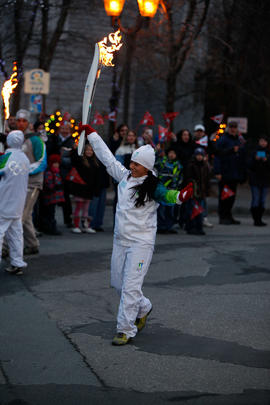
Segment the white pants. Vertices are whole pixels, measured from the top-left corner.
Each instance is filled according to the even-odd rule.
[[[117,291],[121,298],[117,318],[117,332],[125,333],[129,337],[134,337],[137,332],[137,328],[134,324],[137,317],[141,318],[147,314],[152,307],[151,301],[142,294],[142,287],[145,275],[146,275],[152,258],[154,247],[152,246],[144,247],[140,245],[135,245],[131,247],[126,247],[114,241],[111,262],[111,284]]]
[[[21,218],[17,219],[8,219],[0,217],[0,263],[1,261],[1,257],[3,241],[4,235],[10,251],[9,253],[10,255],[10,261],[11,265],[19,267],[26,267],[27,263],[23,261],[23,233],[22,222]]]

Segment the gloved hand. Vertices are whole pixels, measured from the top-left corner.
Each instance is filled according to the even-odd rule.
[[[185,202],[186,201],[193,197],[193,183],[189,183],[187,186],[180,191],[178,198],[181,202]]]
[[[84,130],[87,136],[88,135],[92,133],[92,132],[96,132],[96,130],[91,127],[92,126],[85,124],[87,125],[82,125],[81,121],[79,124],[79,127],[78,131],[80,135],[83,130]]]

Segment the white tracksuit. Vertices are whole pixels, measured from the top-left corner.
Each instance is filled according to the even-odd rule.
[[[134,324],[137,317],[141,318],[149,312],[152,306],[150,300],[145,297],[142,292],[142,284],[151,262],[155,242],[157,222],[156,213],[159,204],[154,201],[146,202],[144,206],[136,208],[132,196],[134,192],[133,187],[141,183],[145,180],[146,176],[136,178],[130,176],[130,172],[117,160],[97,133],[91,133],[88,138],[98,158],[105,166],[109,174],[119,183],[118,188],[118,201],[116,210],[113,249],[111,261],[111,284],[117,291],[121,297],[120,302],[117,319],[117,332],[123,332],[129,337],[134,337],[137,332],[137,328]]]
[[[12,131],[8,136],[7,140],[9,148],[6,150],[4,155],[0,156],[0,253],[2,250],[3,239],[5,235],[10,251],[10,259],[11,265],[19,267],[24,267],[28,265],[23,260],[23,240],[22,217],[27,191],[28,179],[30,167],[30,163],[28,159],[21,149],[24,140],[22,132],[20,137],[17,133],[22,131]],[[0,260],[1,262],[1,253]]]

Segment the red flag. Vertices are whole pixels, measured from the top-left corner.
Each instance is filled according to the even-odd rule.
[[[221,200],[223,200],[229,198],[235,194],[235,192],[234,192],[226,185],[225,184],[221,193]]]
[[[158,139],[160,143],[161,141],[161,143],[166,141],[168,137],[168,128],[163,127],[160,125],[158,125]]]
[[[212,117],[209,118],[211,119],[218,124],[219,124],[223,121],[224,115],[225,114],[220,114],[216,115]]]
[[[154,120],[151,114],[147,111],[146,111],[142,119],[139,124],[142,125],[150,125],[150,126],[154,125]]]
[[[174,119],[179,115],[179,112],[171,112],[167,113],[162,113],[164,119],[167,126],[169,126]]]
[[[195,203],[194,204],[191,215],[191,220],[193,219],[204,211],[203,207],[200,205],[199,205],[198,201],[194,200]]]
[[[203,137],[195,142],[195,143],[200,145],[203,146],[207,147],[208,145],[208,137],[207,135]]]
[[[71,118],[71,114],[67,112],[65,112],[62,118],[63,121],[69,121]]]
[[[94,116],[94,121],[93,119],[92,124],[99,125],[104,125],[104,120],[102,116],[99,112],[96,112]]]

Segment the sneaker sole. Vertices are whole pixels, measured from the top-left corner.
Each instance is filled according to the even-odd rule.
[[[153,305],[152,307],[148,313],[146,314],[146,318],[145,325],[140,329],[138,329],[138,333],[142,331],[146,325],[146,322],[148,317],[151,313],[153,309]],[[140,319],[139,317],[138,319]],[[135,324],[136,326],[136,323]]]
[[[22,270],[14,271],[10,271],[6,269],[5,270],[6,272],[12,275],[23,275],[23,271]]]

